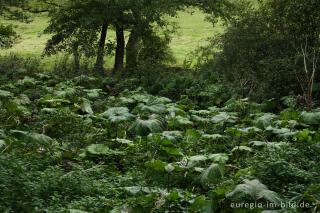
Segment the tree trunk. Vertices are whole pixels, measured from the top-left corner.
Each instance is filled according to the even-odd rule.
[[[97,57],[95,65],[95,69],[98,71],[103,72],[104,57],[105,47],[106,37],[107,35],[108,23],[104,23],[102,26],[98,49],[97,53]]]
[[[80,55],[78,49],[78,45],[74,45],[73,51],[74,61],[74,68],[75,72],[79,72],[80,70]]]
[[[141,45],[140,44],[140,38],[136,32],[136,31],[137,30],[133,29],[130,34],[128,42],[126,48],[126,68],[129,69],[133,70],[137,68],[137,59],[139,50]]]
[[[124,61],[125,41],[124,34],[124,30],[122,26],[117,26],[116,29],[117,44],[116,51],[115,59],[114,70],[117,71],[121,71],[123,68]]]

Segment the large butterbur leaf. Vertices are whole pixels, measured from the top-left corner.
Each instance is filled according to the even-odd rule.
[[[179,156],[183,156],[183,155],[179,149],[171,147],[162,147],[162,150],[166,152],[168,155]]]
[[[33,133],[23,131],[15,130],[11,130],[10,133],[17,138],[22,141],[26,143],[31,143],[43,145],[48,145],[52,143],[53,141],[53,139],[43,134]]]
[[[179,141],[183,139],[183,132],[181,131],[165,131],[161,133],[161,137],[167,139],[171,141]]]
[[[54,96],[56,96],[63,99],[66,98],[71,97],[75,95],[77,91],[75,88],[67,87],[65,88],[61,88],[61,90],[58,90],[54,91]]]
[[[96,155],[105,155],[109,153],[111,153],[111,151],[109,147],[107,145],[103,144],[93,144],[87,147],[87,151],[89,154]]]
[[[283,138],[288,138],[297,134],[299,132],[295,131],[291,131],[291,130],[287,128],[283,128],[277,129],[279,128],[273,128],[272,126],[268,126],[266,129],[267,132],[271,132],[271,133]]]
[[[320,123],[320,112],[302,112],[302,113],[299,118],[299,121],[302,123],[309,125],[319,125]]]
[[[256,179],[252,180],[244,180],[244,183],[242,184],[237,185],[233,190],[226,195],[226,196],[230,198],[234,198],[236,197],[242,199],[246,198],[255,201],[259,199],[263,198],[267,201],[272,202],[276,204],[280,204],[282,200],[279,195],[275,192],[270,190],[263,184],[259,181],[259,180]]]
[[[6,98],[14,96],[13,95],[11,92],[3,90],[0,90],[0,98]]]
[[[100,115],[105,118],[106,118],[112,123],[119,123],[127,121],[133,120],[135,116],[129,112],[129,109],[125,107],[114,107],[109,109]]]
[[[137,119],[129,128],[129,131],[137,135],[142,136],[146,136],[150,133],[159,133],[163,131],[162,125],[160,121],[156,119],[152,119],[146,120]]]
[[[54,97],[51,97],[53,96],[49,94],[42,97],[42,98],[37,101],[41,104],[50,104],[55,105],[65,103],[69,103],[71,102],[65,99],[59,98],[58,96]]]
[[[100,94],[102,91],[102,89],[94,89],[86,90],[87,89],[83,90],[87,93],[88,98],[93,99],[98,98]]]
[[[231,152],[252,152],[253,151],[250,147],[244,146],[237,146],[233,148]]]
[[[5,141],[0,139],[0,150],[6,145]]]
[[[204,134],[203,133],[202,138],[206,140],[211,140],[213,141],[226,137],[220,134]]]
[[[228,122],[233,123],[236,121],[237,117],[233,115],[229,115],[228,113],[224,112],[220,112],[220,113],[214,116],[210,119],[211,122],[215,124]]]
[[[166,106],[164,104],[160,104],[146,105],[141,103],[141,104],[138,105],[137,108],[140,112],[144,112],[158,114],[163,114],[167,112]]]
[[[88,157],[86,156],[93,157],[112,156],[120,156],[124,155],[125,152],[111,149],[105,144],[92,144],[87,147],[86,148],[84,153],[80,154],[80,157]]]
[[[183,128],[187,128],[192,126],[193,124],[193,122],[189,120],[189,118],[181,116],[176,116],[175,118],[174,125],[179,128],[179,127]]]
[[[222,164],[213,163],[206,169],[205,169],[201,175],[200,179],[202,184],[204,184],[212,182],[216,182],[216,181],[224,176],[224,168]]]
[[[214,153],[216,154],[212,154],[208,156],[208,159],[210,159],[216,163],[225,164],[229,159],[228,155],[224,153]]]
[[[86,113],[91,114],[93,114],[93,111],[89,100],[85,99],[84,99],[82,104],[80,106],[81,110]]]
[[[87,211],[83,211],[75,209],[71,209],[70,208],[69,213],[89,213]]]
[[[0,139],[2,139],[6,138],[6,135],[2,129],[0,129]]]
[[[272,121],[277,117],[276,115],[269,113],[267,114],[266,114],[258,118],[255,122],[255,123],[257,126],[258,127],[262,129],[263,129],[271,125]]]
[[[24,79],[18,81],[18,83],[26,86],[34,86],[36,83],[35,79],[28,76],[25,76]]]

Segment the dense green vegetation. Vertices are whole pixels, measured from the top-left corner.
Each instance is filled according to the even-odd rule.
[[[0,1],[0,40],[2,51],[0,59],[0,212],[13,213],[53,212],[70,213],[130,212],[134,213],[165,212],[318,212],[320,208],[320,79],[318,70],[320,47],[320,2],[299,0],[230,1],[182,0],[134,0],[78,0]],[[202,43],[201,48],[196,45],[203,31],[210,38]],[[40,54],[56,57],[58,61],[40,58]],[[34,34],[44,32],[45,36],[37,41]],[[189,23],[204,17],[206,21]],[[26,27],[28,22],[35,28]],[[20,54],[11,54],[12,49]],[[179,24],[182,30],[177,34]]]

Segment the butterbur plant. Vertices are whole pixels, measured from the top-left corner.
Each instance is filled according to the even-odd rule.
[[[228,198],[241,199],[247,199],[247,200],[252,202],[260,200],[268,201],[274,203],[279,206],[281,206],[281,202],[283,201],[277,193],[268,189],[267,187],[258,180],[257,179],[251,180],[249,180],[245,179],[243,184],[240,184],[235,187],[232,191],[226,194],[227,199]]]
[[[135,116],[129,112],[129,109],[125,107],[113,107],[104,112],[105,113],[100,114],[101,117],[106,118],[109,125],[108,126],[110,129],[115,131],[116,133],[116,137],[118,137],[119,128],[120,126],[133,120],[134,120]]]

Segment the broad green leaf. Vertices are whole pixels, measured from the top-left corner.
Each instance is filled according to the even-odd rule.
[[[167,200],[173,202],[171,201],[175,201],[181,198],[182,197],[178,191],[173,191],[168,195],[166,197]]]
[[[200,173],[204,172],[205,169],[200,167],[194,167],[194,169],[195,171]]]
[[[235,146],[237,147],[233,148],[231,152],[243,151],[246,152],[252,152],[253,151],[250,147],[244,146]]]
[[[37,101],[41,104],[47,103],[58,104],[65,103],[69,103],[71,102],[65,99],[61,99],[57,97],[53,97],[49,94],[47,95],[46,95]]]
[[[180,116],[176,116],[175,118],[175,122],[177,127],[191,127],[193,124],[193,122],[188,119],[188,118]]]
[[[133,99],[128,97],[120,97],[119,99],[121,104],[126,105],[132,104],[136,103],[136,100]]]
[[[163,104],[167,104],[172,102],[172,100],[168,98],[164,97],[156,97],[156,102],[162,103]]]
[[[272,202],[279,205],[282,201],[282,200],[279,195],[275,192],[270,190],[263,184],[258,180],[257,179],[253,180],[247,180],[245,179],[243,184],[241,184],[237,185],[234,189],[226,195],[226,197],[231,198],[236,196],[240,198],[245,198],[253,200],[251,201],[256,201],[262,198],[263,198],[267,201]]]
[[[108,109],[108,110],[101,114],[101,116],[108,119],[111,123],[115,123],[115,124],[133,120],[135,116],[133,114],[129,113],[129,109],[125,107],[115,107]]]
[[[256,127],[247,127],[249,128],[239,129],[237,130],[241,133],[243,133],[247,134],[253,132],[251,133],[258,132],[256,133],[261,132],[262,132],[262,130]]]
[[[26,105],[31,103],[31,102],[28,96],[24,94],[19,95],[21,96],[15,98],[13,102],[18,104],[19,105]]]
[[[209,159],[217,163],[220,163],[225,164],[229,159],[228,155],[224,153],[217,153],[215,154],[211,154],[208,156],[208,160]]]
[[[290,108],[288,108],[280,112],[281,119],[284,120],[298,120],[299,116],[300,116],[300,112]]]
[[[6,135],[2,129],[0,129],[0,139],[2,139],[6,138]]]
[[[299,118],[299,121],[302,123],[309,125],[319,125],[320,123],[320,112],[302,112],[302,113]]]
[[[237,117],[232,115],[230,115],[225,112],[220,112],[220,113],[214,116],[210,119],[211,122],[215,124],[220,123],[228,122],[233,123],[236,121]]]
[[[270,148],[281,149],[283,145],[284,146],[288,146],[290,144],[286,142],[269,142],[268,144],[267,142],[267,147]]]
[[[53,113],[58,111],[58,109],[56,108],[45,108],[41,109],[41,112],[46,113]]]
[[[193,167],[204,161],[208,160],[208,157],[204,155],[194,155],[196,156],[192,156],[188,158],[188,167]]]
[[[169,163],[169,164],[165,166],[165,171],[169,173],[173,172],[175,168],[174,165],[173,167],[171,163]]]
[[[5,141],[0,139],[0,149],[6,145],[6,142]]]
[[[104,144],[93,144],[87,147],[87,151],[89,154],[96,155],[104,155],[108,154],[112,152],[108,146]]]
[[[6,98],[14,96],[13,95],[11,92],[3,90],[0,90],[0,97],[2,98]]]
[[[207,110],[200,110],[198,111],[194,110],[190,110],[189,112],[194,115],[197,115],[206,116],[211,114],[211,112]]]
[[[80,107],[82,111],[87,113],[89,114],[93,114],[93,111],[91,107],[90,101],[86,99],[84,99],[82,105],[81,103]]]
[[[140,193],[144,193],[148,194],[154,192],[155,192],[157,191],[148,187],[136,186],[132,186],[130,187],[124,187],[124,189],[133,195],[136,195]]]
[[[135,145],[133,143],[133,141],[125,139],[115,138],[117,139],[113,139],[113,141],[115,141],[119,143],[124,144],[131,146]]]
[[[200,136],[199,132],[194,129],[188,129],[185,134],[185,138],[186,142],[191,143],[195,143],[199,140],[201,136]]]
[[[156,171],[164,171],[165,167],[166,166],[169,164],[160,160],[151,160],[153,161],[149,161],[145,163],[146,167],[152,169]]]
[[[131,132],[140,136],[146,136],[150,133],[159,133],[163,131],[161,122],[160,121],[156,119],[152,119],[146,120],[137,119],[129,128],[128,130]]]
[[[75,95],[77,91],[75,88],[68,87],[62,90],[54,91],[54,96],[58,96],[56,97],[61,98],[63,99],[69,97],[71,97]]]
[[[190,207],[192,211],[198,212],[196,211],[201,211],[204,206],[208,205],[209,202],[207,201],[205,196],[201,196],[197,198],[192,202],[192,203]]]
[[[130,187],[124,187],[126,191],[130,192],[132,195],[135,195],[141,192],[142,187],[140,186],[132,186]]]
[[[24,79],[19,81],[19,83],[20,83],[27,86],[34,86],[36,83],[35,79],[28,76],[25,76]]]
[[[70,208],[69,213],[88,213],[88,212],[75,209],[71,209]]]
[[[53,139],[43,134],[33,133],[23,131],[15,130],[10,130],[10,133],[14,136],[20,140],[21,140],[27,143],[32,143],[44,145],[49,145],[53,143]]]
[[[271,125],[271,123],[277,116],[273,114],[267,113],[269,114],[265,114],[257,119],[255,122],[255,123],[257,126],[258,127],[262,129],[263,129]]]
[[[29,108],[26,107],[18,104],[12,101],[8,101],[4,103],[6,104],[5,105],[8,111],[8,112],[13,113],[17,112],[21,113],[25,115],[30,115],[31,113],[29,109]]]
[[[140,103],[137,107],[138,110],[144,112],[159,114],[163,114],[167,112],[166,106],[162,104],[147,105]]]
[[[203,138],[207,140],[216,140],[222,138],[224,138],[224,136],[219,134],[206,134],[202,135],[202,139]]]
[[[214,163],[213,163],[206,169],[205,169],[201,175],[201,183],[204,184],[214,182],[223,177],[224,175],[224,169],[223,165],[218,164]]]
[[[85,89],[84,91],[86,92],[89,99],[94,99],[99,97],[100,93],[101,91],[102,93],[102,89],[93,89],[89,90]]]
[[[267,142],[257,141],[253,141],[249,142],[249,145],[255,147],[266,147],[268,143]]]
[[[171,141],[177,141],[182,140],[183,136],[183,132],[181,131],[165,131],[161,133],[161,135],[162,137],[167,139]]]
[[[171,114],[176,116],[178,115],[183,116],[187,113],[182,109],[180,108],[175,104],[167,104],[166,107],[167,105],[167,109],[170,113]]]
[[[140,94],[135,94],[130,97],[135,100],[139,103],[144,103],[142,102],[147,103],[149,99],[149,96],[148,95]]]
[[[295,131],[291,131],[290,129],[286,128],[276,129],[278,128],[273,128],[272,126],[268,126],[266,129],[266,131],[271,132],[271,133],[279,136],[284,138],[288,138],[297,134],[299,132]]]
[[[183,155],[180,150],[175,148],[169,147],[162,147],[162,151],[163,149],[167,154],[172,155],[179,156],[183,156]]]
[[[191,115],[191,119],[196,122],[203,123],[209,122],[209,119],[208,118],[204,118],[196,115]]]

